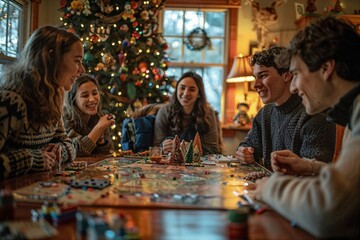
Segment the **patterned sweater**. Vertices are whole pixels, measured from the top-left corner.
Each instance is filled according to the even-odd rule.
[[[105,144],[101,145],[95,143],[87,136],[98,121],[98,118],[92,117],[89,122],[87,129],[83,130],[75,128],[71,125],[68,116],[64,116],[64,123],[67,134],[71,139],[75,147],[77,156],[88,156],[92,154],[109,154],[113,152],[113,144],[110,135],[109,131],[107,128],[104,134]]]
[[[271,170],[270,155],[272,151],[287,149],[304,158],[315,159],[327,162],[331,162],[335,151],[336,131],[336,124],[326,121],[326,114],[318,114],[311,116],[306,113],[301,98],[296,95],[292,95],[283,105],[277,106],[274,104],[266,104],[255,117],[252,124],[252,128],[243,142],[240,143],[240,146],[250,146],[254,148],[254,156],[255,160]]]
[[[27,117],[27,112],[25,103],[20,94],[13,91],[5,90],[0,89],[0,178],[6,178],[25,174],[30,171],[44,171],[44,163],[42,153],[42,149],[50,143],[57,143],[61,144],[62,148],[61,154],[62,162],[72,161],[75,157],[75,150],[70,140],[65,133],[62,121],[52,126],[42,126],[30,124]]]

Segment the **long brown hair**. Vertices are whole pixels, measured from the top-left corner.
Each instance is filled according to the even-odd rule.
[[[181,133],[183,129],[182,119],[184,115],[183,108],[181,104],[177,98],[178,86],[181,81],[185,78],[190,77],[194,80],[198,88],[199,96],[196,101],[192,112],[192,116],[195,120],[195,128],[199,133],[203,133],[207,132],[210,128],[210,122],[208,118],[206,118],[206,112],[210,106],[207,101],[205,93],[205,90],[202,77],[198,74],[194,72],[190,71],[184,73],[177,82],[175,90],[170,100],[170,104],[172,105],[171,110],[168,117],[171,127],[174,128],[177,133]]]
[[[78,107],[76,104],[76,99],[78,92],[79,87],[83,84],[89,82],[93,82],[99,91],[101,91],[97,79],[87,74],[83,74],[78,78],[72,86],[71,90],[67,94],[65,101],[64,115],[63,113],[66,128],[70,127],[77,130],[78,132],[88,134],[97,123],[99,119],[102,114],[102,110],[100,98],[99,99],[99,103],[96,115],[90,116],[90,121],[85,121],[84,114]]]
[[[65,53],[69,52],[72,45],[76,42],[81,40],[76,35],[59,28],[51,26],[43,26],[35,31],[29,39],[26,44],[18,59],[5,70],[4,78],[5,82],[0,88],[14,91],[20,94],[26,103],[28,119],[30,123],[36,123],[42,125],[56,124],[61,118],[64,95],[64,90],[58,86],[58,75],[62,70],[61,62]]]

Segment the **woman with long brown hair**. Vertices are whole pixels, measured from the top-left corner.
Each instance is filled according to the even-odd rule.
[[[203,154],[211,154],[220,153],[219,140],[219,133],[217,127],[217,121],[215,112],[206,99],[205,91],[203,81],[201,76],[194,72],[189,71],[184,73],[177,82],[175,91],[172,96],[170,102],[159,109],[156,117],[154,131],[154,146],[162,145],[164,154],[170,152],[172,147],[173,139],[177,134],[181,141],[182,140],[189,142],[194,139],[197,132],[199,133],[202,144]]]

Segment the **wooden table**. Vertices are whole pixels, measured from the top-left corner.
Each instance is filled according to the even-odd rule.
[[[107,212],[119,212],[131,214],[136,224],[139,228],[139,232],[141,239],[168,240],[174,239],[178,240],[199,239],[228,239],[227,234],[227,210],[171,209],[142,208],[120,207],[102,207],[101,209]],[[267,211],[261,214],[251,214],[248,222],[249,228],[249,239],[316,239],[300,228],[292,227],[288,220],[285,219],[274,211]],[[15,178],[0,181],[0,188],[4,188],[10,190],[14,190],[38,181],[48,181],[54,177],[54,172],[46,173],[33,173]],[[76,222],[73,220],[69,222],[62,223],[57,227],[60,235],[49,239],[76,239]],[[31,215],[30,210],[40,206],[36,204],[24,203],[17,203],[15,210],[15,220],[30,219]],[[96,162],[104,158],[104,155],[90,158],[80,158],[76,160],[86,160],[90,162]],[[89,206],[83,206],[78,209],[84,211],[92,211],[99,210],[99,207]]]

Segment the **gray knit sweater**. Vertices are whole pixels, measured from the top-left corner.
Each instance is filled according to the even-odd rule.
[[[13,91],[5,90],[0,90],[0,178],[22,175],[30,171],[44,171],[44,162],[42,154],[42,149],[50,143],[58,143],[62,145],[61,157],[63,162],[71,161],[75,159],[75,150],[70,139],[66,135],[61,119],[57,124],[49,126],[40,126],[29,123],[27,116],[27,111],[25,103],[20,94]]]
[[[258,113],[255,117],[252,124],[252,128],[243,142],[240,143],[240,146],[252,146],[255,150],[254,155],[255,161],[263,164],[266,168],[271,169],[270,156],[271,152],[277,150],[283,150],[287,149],[304,158],[315,159],[326,162],[331,162],[334,154],[336,137],[336,129],[335,124],[326,121],[326,114],[318,114],[311,116],[305,113],[305,109],[301,102],[301,98],[296,95],[292,95],[283,105],[277,106],[274,104],[266,104]]]

